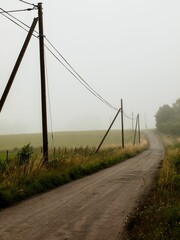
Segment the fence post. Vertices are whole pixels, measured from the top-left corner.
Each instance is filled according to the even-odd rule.
[[[54,146],[54,160],[56,156],[56,148]]]
[[[9,159],[9,151],[7,149],[6,154],[6,161],[10,160]]]

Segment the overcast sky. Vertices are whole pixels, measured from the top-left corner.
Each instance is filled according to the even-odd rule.
[[[145,117],[149,128],[155,127],[155,115],[161,105],[167,104],[172,105],[180,96],[180,0],[75,0],[43,0],[44,20],[44,34],[54,45],[91,87],[97,91],[100,95],[114,106],[120,108],[120,99],[124,100],[124,112],[131,117],[133,111],[134,117],[139,113],[141,122],[141,128],[144,128]],[[49,93],[50,110],[48,106],[48,130],[59,131],[107,129],[117,112],[101,102],[78,82],[50,53],[46,51],[47,78],[48,84],[47,89]],[[41,113],[40,90],[39,55],[38,42],[37,38],[32,38],[10,92],[0,115],[0,134],[18,133],[41,132]],[[0,96],[2,94],[27,33],[0,14],[0,29],[1,33],[0,42]],[[6,10],[22,9],[32,7],[17,0],[0,0],[0,7]],[[37,16],[37,10],[29,12],[15,13],[12,14],[30,26],[33,18]],[[132,128],[130,119],[125,119],[125,128]],[[116,130],[120,128],[120,117],[114,126]],[[50,111],[52,117],[52,127],[50,121]],[[30,1],[36,5],[37,2]]]

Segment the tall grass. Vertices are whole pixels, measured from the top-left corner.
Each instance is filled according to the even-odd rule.
[[[143,203],[133,216],[131,216],[129,222],[127,226],[128,234],[128,239],[134,239],[141,240],[139,239],[150,240],[179,240],[180,234],[180,144],[173,144],[173,145],[166,147],[166,151],[165,158],[162,164],[159,174],[149,195],[145,198]]]
[[[145,141],[139,145],[135,147],[129,146],[124,149],[118,148],[110,148],[102,150],[97,154],[94,154],[94,148],[77,148],[73,150],[68,148],[66,152],[59,152],[56,158],[51,157],[49,162],[45,165],[42,164],[42,155],[35,154],[26,164],[20,164],[17,158],[8,162],[2,162],[0,166],[0,208],[6,207],[17,201],[24,199],[28,197],[45,191],[61,185],[71,181],[93,173],[121,162],[128,158],[132,157],[144,150],[147,146]]]

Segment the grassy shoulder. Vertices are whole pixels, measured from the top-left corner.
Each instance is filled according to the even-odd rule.
[[[140,144],[134,147],[126,147],[125,149],[117,148],[110,148],[102,150],[97,154],[94,154],[94,149],[82,148],[77,148],[68,152],[61,154],[55,159],[51,160],[48,164],[44,165],[42,163],[42,157],[37,154],[37,155],[30,159],[25,163],[20,163],[20,161],[16,159],[8,161],[0,161],[0,208],[3,208],[9,206],[14,203],[39,193],[41,193],[54,188],[61,185],[88,175],[121,162],[127,159],[136,155],[146,149],[147,145],[146,140]]]
[[[147,240],[178,240],[180,235],[180,144],[175,142],[175,138],[172,145],[172,140],[170,145],[166,146],[166,150],[165,157],[163,162],[159,173],[152,189],[149,194],[145,197],[144,201],[133,216],[131,216],[128,222],[127,227],[127,231],[128,239],[133,240],[135,239],[138,240],[142,239]],[[163,138],[166,143],[170,143],[170,137]]]

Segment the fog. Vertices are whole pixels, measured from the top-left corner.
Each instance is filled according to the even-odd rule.
[[[51,1],[43,0],[44,22],[44,34],[92,88],[115,107],[120,109],[120,100],[123,99],[125,113],[129,116],[140,114],[141,129],[145,129],[145,118],[148,128],[155,128],[155,115],[161,105],[174,103],[179,98],[180,84],[180,0],[93,0],[89,1],[81,0],[55,0]],[[117,112],[98,99],[83,86],[46,50],[46,68],[48,115],[48,131],[67,131],[107,129]],[[38,39],[32,38],[26,53],[0,115],[0,134],[41,132],[41,103],[39,57],[39,46]],[[24,30],[0,14],[0,28],[1,32],[0,45],[1,56],[0,61],[0,96],[2,95],[15,62],[27,34]],[[1,0],[0,7],[6,10],[16,10],[32,7],[17,0]],[[34,17],[37,17],[37,10],[12,13],[16,17],[30,26]],[[127,129],[132,127],[132,121],[125,117],[124,124]],[[120,130],[120,116],[112,128]],[[32,3],[38,3],[28,0]]]

